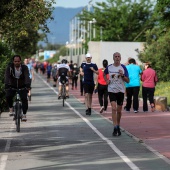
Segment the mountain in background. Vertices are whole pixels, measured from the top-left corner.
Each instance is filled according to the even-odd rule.
[[[47,23],[47,25],[50,31],[51,32],[47,34],[48,40],[49,43],[54,44],[66,44],[67,41],[69,41],[69,31],[70,27],[69,24],[71,20],[77,14],[83,9],[83,7],[75,8],[70,8],[56,7],[53,12],[52,17],[55,19]],[[39,44],[45,45],[45,43],[43,42],[39,42]]]

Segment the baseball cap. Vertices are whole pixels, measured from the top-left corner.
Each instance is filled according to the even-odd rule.
[[[86,56],[86,58],[91,57],[92,57],[90,53],[87,53]]]

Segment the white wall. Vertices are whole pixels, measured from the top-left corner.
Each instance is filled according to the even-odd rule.
[[[139,64],[141,63],[138,58],[138,53],[134,50],[138,49],[140,51],[144,50],[143,49],[143,44],[145,43],[139,42],[89,42],[89,51],[91,54],[93,58],[92,61],[96,63],[99,66],[97,67],[102,67],[102,61],[105,59],[107,59],[109,64],[113,63],[113,53],[118,52],[121,54],[121,62],[122,64],[126,63],[129,57],[130,57],[134,58],[137,62]]]
[[[89,41],[89,53],[91,53],[92,57],[92,62],[96,63],[99,68],[102,67],[102,61],[105,59],[107,59],[109,64],[113,63],[113,53],[118,52],[121,54],[121,63],[124,64],[126,63],[129,57],[130,57],[134,58],[137,62],[138,64],[142,64],[141,63],[138,58],[138,53],[134,50],[139,49],[137,50],[142,51],[144,47],[143,48],[144,43],[140,42],[105,42],[101,41],[99,42],[95,42],[91,41],[90,43]],[[77,63],[79,67],[84,60],[85,62],[85,55],[81,55],[77,56],[72,56],[73,63]],[[63,56],[65,57],[60,57],[60,61],[61,60],[64,58],[70,61],[70,56]]]

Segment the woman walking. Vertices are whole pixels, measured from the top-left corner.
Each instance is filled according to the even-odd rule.
[[[153,68],[152,70],[150,63],[146,63],[145,65],[145,69],[142,74],[141,77],[142,82],[143,82],[142,86],[142,90],[143,104],[143,111],[145,112],[149,111],[148,110],[147,98],[149,98],[150,105],[151,107],[151,111],[154,112],[155,110],[154,97],[155,87],[158,80],[156,72]]]
[[[104,110],[106,112],[108,104],[108,89],[107,89],[108,87],[104,79],[103,74],[103,73],[105,69],[108,65],[108,61],[107,60],[103,60],[103,67],[98,70],[99,72],[99,74],[96,79],[95,92],[97,89],[98,93],[98,97],[99,103],[101,107],[100,109],[100,113],[103,113]]]

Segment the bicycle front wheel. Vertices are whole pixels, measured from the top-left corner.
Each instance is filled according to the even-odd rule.
[[[15,119],[16,123],[16,131],[19,132],[20,132],[20,126],[21,112],[21,104],[20,103],[16,103],[16,121]]]

